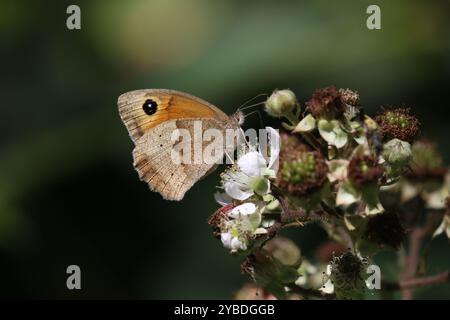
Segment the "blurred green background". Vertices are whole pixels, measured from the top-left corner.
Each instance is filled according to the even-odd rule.
[[[330,85],[358,90],[368,114],[383,104],[411,106],[422,121],[425,135],[437,140],[448,163],[450,155],[448,142],[450,65],[450,3],[446,1],[280,1],[142,0],[38,1],[4,0],[0,3],[1,71],[0,168],[0,296],[15,298],[229,298],[247,278],[239,273],[240,258],[229,256],[212,234],[205,220],[218,206],[212,197],[219,180],[217,172],[196,185],[181,203],[166,202],[157,194],[149,192],[132,167],[132,144],[118,116],[116,101],[120,93],[139,88],[169,88],[185,91],[208,100],[230,113],[246,100],[262,92],[270,93],[274,88],[292,88],[302,102],[307,100],[314,89]],[[323,232],[313,226],[298,232],[297,241],[305,255],[314,257],[314,247],[325,240]],[[447,239],[441,237],[435,240],[430,254],[434,272],[448,269],[450,258]],[[82,268],[82,291],[66,290],[66,266],[76,264]],[[369,31],[366,27],[366,9],[371,3],[381,6],[382,30]],[[69,31],[66,27],[66,7],[75,3],[81,7],[82,30]],[[450,297],[447,285],[419,291],[418,297]],[[258,125],[257,117],[251,117],[247,126]]]

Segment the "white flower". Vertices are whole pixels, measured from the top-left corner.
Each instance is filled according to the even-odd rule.
[[[261,196],[270,192],[270,178],[275,178],[278,167],[278,158],[280,149],[279,136],[278,132],[274,128],[266,127],[266,129],[270,134],[270,155],[269,160],[265,158],[260,151],[251,150],[239,157],[235,166],[234,166],[222,173],[222,184],[226,192],[231,198],[242,201],[247,199],[256,193]]]
[[[261,212],[254,203],[244,203],[235,207],[227,213],[230,220],[225,222],[225,224],[221,233],[221,238],[222,244],[232,252],[235,252],[241,250],[247,250],[249,242],[253,236],[266,233],[266,229],[259,227],[261,223]]]
[[[230,233],[221,233],[221,240],[224,246],[225,247],[229,249],[233,252],[240,250],[246,250],[247,246],[245,242],[241,241],[238,237],[234,236]]]

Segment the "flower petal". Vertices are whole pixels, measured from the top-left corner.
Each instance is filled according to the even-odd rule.
[[[245,174],[251,177],[254,176],[260,176],[261,174],[261,169],[266,167],[266,161],[262,155],[258,152],[256,151],[252,151],[247,153],[240,157],[237,163],[240,170]]]
[[[346,145],[348,138],[348,137],[347,133],[343,131],[340,127],[339,127],[334,130],[335,134],[336,132],[336,137],[334,143],[335,146],[339,149]]]
[[[254,232],[255,235],[267,234],[268,233],[267,229],[263,228],[257,228]]]
[[[360,197],[360,194],[353,188],[347,183],[343,183],[338,190],[336,198],[336,205],[341,206],[347,206],[352,204],[358,201]]]
[[[214,198],[218,204],[219,203],[222,206],[228,205],[228,204],[232,203],[232,199],[227,193],[223,192],[217,192],[214,194]]]
[[[366,138],[365,134],[361,134],[359,135],[354,137],[354,140],[360,145],[368,143],[367,140],[367,136]]]
[[[335,140],[336,138],[336,134],[333,129],[334,129],[334,124],[330,121],[324,120],[326,119],[322,119],[318,121],[318,126],[319,132],[322,138],[329,144],[334,145]]]
[[[384,208],[380,202],[375,205],[367,204],[366,208],[365,209],[365,214],[368,215],[376,215],[381,213],[384,212]]]
[[[276,174],[278,170],[279,159],[280,147],[280,136],[278,131],[271,127],[266,127],[266,131],[267,131],[269,135],[270,151],[270,156],[269,161],[268,168],[274,170]]]
[[[314,117],[310,114],[309,114],[301,120],[298,124],[293,131],[294,132],[308,132],[313,130],[316,126],[316,121]]]
[[[349,161],[344,159],[336,159],[328,162],[329,172],[327,176],[330,181],[331,182],[343,180],[347,177],[347,168]]]
[[[444,232],[447,228],[447,224],[444,218],[441,223],[438,228],[437,228],[433,234],[433,238],[439,235]]]
[[[347,214],[345,214],[344,217],[344,223],[349,231],[351,231],[355,230],[355,226],[352,224],[348,218]]]
[[[247,248],[246,244],[238,239],[237,237],[233,237],[231,241],[231,250],[235,251],[240,250],[246,250]]]
[[[253,203],[249,203],[244,203],[240,205],[233,208],[228,214],[229,216],[233,218],[237,218],[242,215],[246,215],[247,216],[252,214],[256,212],[256,205]]]
[[[319,289],[320,291],[326,294],[332,294],[334,291],[334,286],[331,280],[329,280],[320,288]]]
[[[438,190],[430,193],[423,192],[426,204],[426,207],[430,209],[441,209],[445,208],[445,203],[446,199],[448,196],[448,191],[447,193],[444,187],[442,190]]]
[[[225,192],[232,198],[238,200],[242,201],[247,199],[255,193],[251,190],[242,190],[238,184],[236,183],[230,182],[226,182],[224,185]]]
[[[401,200],[402,202],[406,202],[410,200],[420,193],[420,191],[418,187],[416,186],[405,182],[402,187],[401,194]]]
[[[230,233],[228,232],[224,233],[221,233],[221,241],[224,247],[231,249],[231,241],[232,237]]]

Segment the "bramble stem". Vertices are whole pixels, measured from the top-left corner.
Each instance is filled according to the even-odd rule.
[[[401,280],[397,283],[391,283],[387,282],[382,285],[383,289],[388,291],[403,290],[408,290],[416,288],[425,286],[438,284],[443,283],[450,282],[450,271],[446,271],[435,275],[417,278],[413,278],[409,279]]]
[[[406,264],[405,268],[404,273],[400,282],[405,281],[411,280],[414,276],[417,270],[420,258],[421,245],[424,238],[433,231],[433,227],[434,225],[433,220],[429,214],[424,226],[417,227],[410,233],[409,240],[410,238],[408,254],[406,258]],[[412,288],[403,288],[402,298],[405,300],[411,300],[413,297],[413,292]]]

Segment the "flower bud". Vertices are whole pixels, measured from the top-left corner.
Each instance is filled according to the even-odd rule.
[[[282,117],[291,114],[298,103],[295,95],[292,91],[288,89],[282,90],[275,90],[270,96],[267,100],[265,104],[265,109],[268,114],[274,117]]]
[[[394,166],[403,166],[409,163],[412,157],[411,145],[407,142],[395,138],[387,142],[383,147],[383,156],[386,161],[390,164]]]
[[[270,253],[271,255],[281,263],[286,266],[298,266],[300,262],[301,255],[300,250],[294,242],[287,238],[277,236],[269,241],[264,245],[263,249]]]
[[[361,259],[349,251],[337,257],[334,257],[330,264],[331,270],[330,279],[334,287],[335,294],[337,299],[360,299],[364,298],[366,290],[366,286],[365,282],[367,263],[366,261]]]
[[[283,265],[280,261],[272,256],[268,251],[261,249],[248,256],[241,265],[241,269],[243,273],[248,273],[256,282],[259,285],[270,290],[277,298],[284,298],[285,294],[284,285],[295,281],[298,277],[297,270],[295,267]]]

